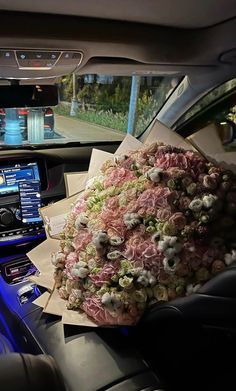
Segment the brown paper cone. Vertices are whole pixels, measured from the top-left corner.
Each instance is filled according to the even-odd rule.
[[[160,122],[156,121],[149,133],[146,137],[144,137],[143,141],[145,145],[151,144],[155,142],[162,142],[169,145],[176,147],[190,150],[194,150],[194,148],[190,142],[186,140],[175,132],[171,130]]]
[[[75,173],[65,173],[64,176],[66,191],[66,197],[69,197],[74,195],[75,194],[84,190],[88,176],[88,172],[77,172]]]
[[[75,311],[66,309],[63,313],[62,316],[62,323],[64,324],[77,325],[89,327],[98,327],[96,323],[91,320],[84,312]]]

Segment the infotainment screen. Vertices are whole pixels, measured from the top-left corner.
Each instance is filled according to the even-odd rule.
[[[33,180],[40,181],[39,172],[38,166],[36,162],[31,163],[21,163],[5,166],[0,167],[0,195],[18,192],[19,190],[19,184],[24,182]]]
[[[22,222],[23,224],[36,223],[37,223],[43,220],[42,219],[39,213],[39,208],[41,207],[40,184],[40,182],[36,180],[31,180],[29,181],[20,182],[19,185],[19,189],[21,209],[21,214]]]

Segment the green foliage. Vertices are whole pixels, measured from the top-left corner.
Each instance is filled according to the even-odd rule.
[[[77,115],[79,119],[114,129],[120,130],[126,132],[127,130],[129,106],[131,87],[131,77],[118,76],[108,76],[102,79],[97,75],[87,75],[85,76],[78,76],[76,81],[77,97],[79,105],[79,109]],[[138,135],[146,128],[153,118],[155,113],[159,110],[171,88],[171,77],[166,77],[155,76],[153,77],[141,77],[139,96],[137,105],[136,126],[136,135]],[[60,79],[61,101],[65,101],[70,102],[73,94],[73,85],[72,74]],[[69,115],[69,107],[60,107],[56,111],[63,115]]]

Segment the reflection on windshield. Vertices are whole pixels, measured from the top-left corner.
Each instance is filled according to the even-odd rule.
[[[105,141],[121,141],[127,132],[133,135],[137,136],[143,132],[168,98],[180,81],[180,77],[166,76],[131,76],[91,75],[77,76],[73,74],[61,78],[58,85],[60,94],[60,104],[54,108],[22,108],[14,109],[0,108],[0,143],[7,145],[62,143],[74,141],[84,142]]]

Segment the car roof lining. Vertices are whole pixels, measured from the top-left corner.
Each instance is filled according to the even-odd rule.
[[[201,28],[217,24],[236,16],[236,5],[235,0],[228,0],[223,3],[222,0],[184,0],[175,1],[171,0],[113,0],[66,0],[50,0],[37,2],[30,0],[11,0],[9,3],[4,0],[0,0],[0,10],[5,10],[23,12],[69,15],[118,20],[124,21],[158,25],[185,28]],[[223,6],[224,12],[221,11]]]

